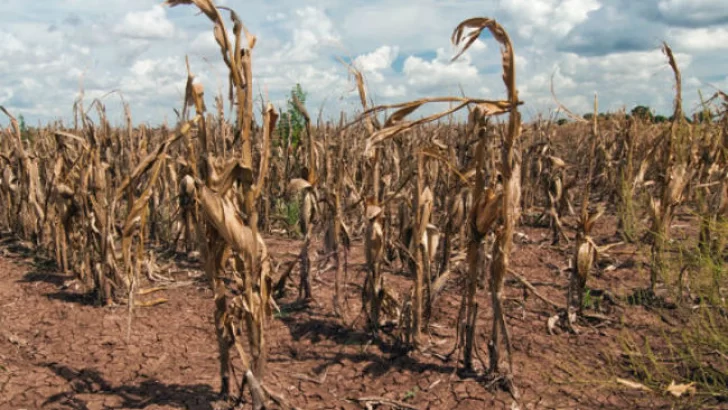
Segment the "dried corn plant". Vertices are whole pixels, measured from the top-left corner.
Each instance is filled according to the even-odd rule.
[[[492,232],[494,225],[502,213],[503,201],[503,186],[487,186],[486,167],[486,147],[495,136],[494,131],[486,121],[486,115],[477,107],[469,116],[469,134],[476,137],[478,141],[475,152],[475,173],[474,200],[468,219],[468,225],[470,230],[467,248],[467,260],[468,268],[466,282],[466,286],[457,320],[458,329],[454,351],[462,349],[464,369],[469,372],[474,370],[473,363],[474,354],[477,348],[475,336],[479,305],[476,299],[477,288],[481,280],[480,270],[485,270],[483,241],[488,234]]]
[[[168,0],[167,5],[195,4],[213,23],[215,37],[230,74],[230,100],[237,106],[234,142],[240,139],[241,145],[240,157],[222,161],[223,167],[215,167],[216,160],[208,152],[206,173],[199,172],[201,179],[187,176],[181,189],[195,198],[207,222],[206,227],[199,226],[199,233],[205,232],[201,245],[206,258],[205,268],[213,287],[215,298],[215,320],[220,356],[221,394],[226,397],[229,393],[230,347],[235,346],[243,365],[243,386],[247,385],[253,399],[253,409],[265,408],[267,396],[274,398],[263,384],[267,352],[265,333],[267,319],[271,313],[271,268],[266,246],[258,230],[258,203],[266,183],[270,156],[270,141],[279,115],[270,103],[263,112],[262,145],[257,176],[253,172],[253,125],[252,54],[257,38],[249,33],[234,11],[227,9],[233,22],[234,43],[229,38],[220,12],[211,0]],[[189,85],[193,82],[188,79],[188,93],[199,116],[204,114],[205,106],[201,87]],[[236,292],[231,294],[221,277],[228,260],[232,268],[233,281]],[[243,342],[237,336],[240,332],[247,335],[249,351],[245,351]],[[203,133],[202,141],[203,149],[210,149],[211,145]]]
[[[452,254],[455,245],[462,247],[464,242],[467,213],[469,209],[468,203],[468,199],[471,194],[466,178],[454,178],[454,184],[450,182],[449,175],[446,184],[447,192],[451,193],[448,197],[448,201],[447,205],[448,213],[442,234],[442,255],[438,275],[441,276],[446,275],[450,270]],[[448,160],[455,168],[460,169],[464,168],[465,164],[465,159],[455,149],[451,148]],[[460,151],[465,151],[465,147],[461,146]]]
[[[412,256],[412,266],[415,272],[411,272],[415,279],[414,286],[414,304],[412,308],[411,326],[407,340],[411,345],[418,346],[422,344],[422,336],[421,332],[424,325],[424,316],[430,309],[432,282],[430,266],[432,260],[430,256],[434,251],[431,241],[435,239],[436,228],[432,229],[430,222],[434,200],[432,192],[428,186],[425,170],[425,154],[421,151],[417,156],[416,190],[413,196],[412,208],[415,210],[409,252]]]
[[[308,166],[302,168],[301,178],[292,180],[289,186],[288,193],[300,194],[301,199],[299,217],[299,225],[301,232],[304,236],[302,248],[300,254],[300,274],[299,299],[310,301],[313,297],[311,287],[311,267],[310,248],[313,232],[313,228],[319,213],[318,209],[317,174],[317,152],[314,137],[311,131],[311,119],[305,106],[293,93],[292,97],[295,105],[304,118],[304,128],[307,138],[306,148],[308,155]]]
[[[18,227],[23,237],[37,241],[41,228],[37,225],[37,221],[42,221],[44,217],[42,206],[44,199],[40,184],[37,160],[26,148],[21,136],[21,131],[18,122],[5,108],[0,106],[0,110],[10,119],[11,129],[7,131],[8,137],[13,141],[14,147],[13,154],[17,160],[18,170],[15,175],[17,179],[17,206],[16,211],[21,217]],[[12,187],[12,175],[11,170],[8,174],[8,189]]]
[[[421,186],[414,188],[415,204],[410,212],[406,204],[400,204],[400,231],[403,236],[401,242],[411,245],[405,250],[403,259],[409,261],[414,283],[410,295],[401,306],[401,312],[405,317],[400,320],[404,342],[414,347],[418,347],[423,321],[423,311],[429,310],[432,298],[436,291],[436,286],[431,284],[431,278],[426,267],[432,261],[431,257],[435,254],[434,239],[440,236],[435,227],[430,224],[431,204],[423,208],[419,205],[432,202],[432,191]],[[386,121],[383,127],[368,138],[365,145],[365,155],[371,154],[377,149],[377,145],[424,124],[435,121],[472,104],[491,114],[504,113],[507,102],[451,97],[425,99],[388,106],[378,106],[364,112],[364,116],[392,108],[397,109]],[[371,235],[370,243],[378,245],[384,242],[384,233],[379,217],[382,212],[380,206],[374,205],[376,198],[372,197],[369,202],[371,209],[367,213],[372,223],[367,235]],[[405,121],[406,117],[424,104],[448,102],[458,103],[454,108],[413,121]],[[422,158],[418,162],[418,181],[422,181],[419,176],[425,174],[423,156],[433,156],[423,148],[416,148],[415,156]],[[374,303],[380,303],[389,292],[381,288],[374,287],[370,289],[371,294],[380,296]],[[369,255],[380,258],[383,251],[376,248]],[[371,263],[370,268],[377,269],[377,263]],[[422,289],[426,283],[432,285],[427,289]],[[380,283],[380,281],[368,282],[371,288],[371,283]],[[427,249],[431,248],[430,257]],[[430,234],[428,239],[428,224]],[[441,287],[445,281],[440,281]]]
[[[720,262],[726,245],[725,226],[728,207],[728,116],[724,114],[717,132],[711,134],[710,129],[702,131],[706,136],[699,151],[698,182],[695,186],[695,194],[698,198],[700,207],[699,211],[701,215],[701,228],[699,238],[699,245],[703,253],[707,254],[717,262]],[[707,128],[713,128],[708,124]]]
[[[637,220],[634,197],[636,188],[635,160],[637,144],[636,137],[639,133],[639,121],[631,117],[626,123],[617,133],[617,148],[614,153],[615,162],[617,162],[618,176],[615,189],[617,204],[617,211],[618,223],[617,230],[625,241],[631,242],[635,240],[637,235],[636,218]]]
[[[569,239],[565,232],[562,221],[567,211],[573,214],[570,198],[570,191],[575,184],[576,178],[570,182],[566,181],[567,166],[565,161],[555,155],[555,149],[552,144],[552,139],[549,130],[541,130],[538,124],[539,129],[534,130],[536,135],[546,134],[544,138],[532,143],[526,151],[525,149],[523,162],[527,164],[526,169],[522,176],[522,184],[524,191],[523,206],[527,209],[533,208],[536,204],[537,192],[542,192],[547,200],[545,210],[537,220],[547,219],[552,235],[552,245],[558,245],[563,238],[568,244]]]
[[[16,176],[17,170],[16,163],[11,144],[12,137],[9,137],[15,132],[11,129],[0,133],[0,161],[2,164],[2,172],[0,184],[0,195],[2,195],[3,204],[2,211],[2,220],[3,228],[9,230],[13,230],[16,219],[14,216],[14,212],[17,208],[19,201],[19,197],[18,180]]]
[[[567,315],[570,327],[575,317],[575,313],[582,314],[584,305],[583,299],[589,274],[596,262],[598,248],[591,237],[591,232],[595,223],[602,215],[604,211],[603,206],[595,213],[589,213],[590,194],[594,175],[596,150],[600,139],[598,124],[598,103],[596,95],[594,101],[594,114],[592,118],[591,131],[589,138],[590,144],[588,155],[587,175],[584,181],[584,186],[582,190],[582,199],[575,241],[575,250],[567,295]]]
[[[106,118],[104,107],[98,99],[92,103],[99,115],[99,125],[95,126],[84,110],[80,98],[75,107],[81,115],[80,136],[60,129],[39,133],[31,149],[45,160],[27,155],[17,127],[14,132],[16,148],[11,157],[6,157],[9,167],[5,168],[3,192],[7,201],[18,208],[16,228],[22,237],[33,240],[40,251],[46,251],[54,256],[56,264],[62,271],[73,272],[102,305],[123,302],[133,309],[139,273],[149,257],[144,250],[144,242],[148,236],[149,205],[158,180],[159,171],[166,160],[168,147],[190,129],[189,124],[173,136],[157,146],[153,152],[136,166],[131,176],[120,182],[120,169],[130,165],[121,163],[122,155],[115,155],[125,149],[116,141]],[[17,164],[22,178],[15,182],[12,164]],[[122,212],[117,205],[126,202],[126,212]],[[18,124],[7,111],[12,123]],[[142,141],[147,145],[142,128]],[[16,198],[8,197],[10,193],[16,193]]]
[[[3,153],[0,157],[2,161],[2,173],[0,181],[0,194],[3,200],[4,206],[1,212],[1,218],[0,223],[3,229],[11,229],[12,211],[14,208],[14,199],[18,188],[16,179],[12,169],[12,162],[9,155]]]
[[[650,239],[652,243],[652,261],[650,271],[650,286],[653,293],[660,282],[664,280],[666,273],[665,251],[669,240],[670,230],[675,210],[683,201],[685,191],[694,171],[689,165],[688,160],[690,149],[690,143],[688,136],[690,126],[685,120],[682,108],[682,93],[681,74],[670,47],[664,42],[663,50],[674,73],[676,89],[673,118],[671,125],[660,140],[661,156],[660,161],[653,164],[659,167],[661,174],[658,197],[650,197],[650,205],[652,224],[650,231]]]
[[[327,200],[329,212],[327,232],[327,248],[333,252],[335,264],[335,288],[333,304],[334,313],[338,316],[345,319],[344,307],[342,299],[344,291],[343,286],[345,286],[344,279],[345,269],[348,252],[350,245],[349,230],[343,218],[343,208],[342,199],[343,193],[344,156],[344,149],[345,145],[344,141],[348,140],[345,129],[339,136],[336,171],[327,173],[327,176],[336,181],[327,183],[327,189],[324,194]],[[327,167],[329,163],[327,160]]]
[[[362,311],[367,315],[367,327],[375,336],[379,329],[382,309],[387,295],[391,293],[386,289],[384,279],[381,273],[381,267],[385,245],[385,234],[383,226],[384,216],[384,211],[380,204],[380,190],[381,182],[380,171],[381,167],[379,149],[375,147],[373,153],[369,150],[365,151],[366,163],[366,183],[371,194],[365,200],[364,215],[366,222],[364,236],[367,274],[362,290]],[[379,130],[379,125],[369,111],[365,84],[363,74],[352,65],[346,65],[353,75],[357,85],[357,89],[364,112],[361,118],[364,124],[367,135],[367,143]]]
[[[494,262],[491,266],[490,282],[494,315],[493,332],[489,350],[491,355],[491,372],[499,372],[499,335],[501,331],[510,359],[511,348],[502,307],[502,293],[503,283],[508,267],[514,227],[520,211],[520,156],[516,147],[520,131],[519,101],[515,84],[515,70],[513,49],[507,33],[495,20],[484,18],[475,18],[464,21],[454,30],[452,38],[454,44],[462,47],[456,58],[466,51],[486,28],[504,48],[502,52],[504,73],[503,77],[508,93],[508,100],[498,101],[452,97],[430,98],[410,102],[372,108],[363,114],[368,115],[388,109],[396,110],[387,119],[382,128],[371,135],[366,141],[365,154],[372,154],[377,145],[398,135],[411,130],[420,125],[435,121],[470,105],[474,105],[472,124],[480,124],[483,117],[508,113],[509,119],[502,145],[500,171],[503,183],[502,192],[495,194],[495,187],[485,190],[485,178],[481,175],[476,182],[473,208],[470,219],[476,232],[472,235],[468,246],[469,276],[469,290],[473,285],[472,272],[477,270],[477,255],[483,233],[494,225],[497,234],[493,249]],[[405,118],[427,103],[452,103],[451,109],[410,121]],[[416,336],[421,333],[419,310],[416,305],[408,322],[412,324],[411,334]],[[477,305],[474,296],[467,298],[467,315],[473,324],[477,315]],[[416,297],[423,292],[422,283],[416,278],[412,293]],[[484,146],[480,146],[476,160],[481,166],[485,163]],[[372,207],[371,220],[375,222],[380,214],[380,209]],[[416,345],[420,342],[415,336],[409,340]],[[415,218],[421,230],[422,220]],[[512,383],[507,383],[509,388],[513,388]],[[374,245],[380,242],[371,240]],[[378,254],[371,252],[373,258]]]
[[[367,270],[367,274],[362,291],[362,308],[367,315],[368,323],[368,327],[372,332],[376,332],[379,328],[381,311],[386,291],[384,287],[384,280],[381,274],[381,262],[384,251],[384,235],[382,225],[382,209],[377,205],[373,199],[368,199],[366,207],[366,219],[368,221],[365,234],[365,253]]]
[[[496,240],[493,246],[489,285],[492,298],[493,314],[493,324],[490,342],[488,346],[490,359],[489,368],[492,375],[498,373],[500,356],[498,334],[500,329],[508,355],[508,373],[504,376],[505,387],[517,397],[517,392],[512,382],[512,355],[510,339],[502,307],[502,291],[505,277],[509,267],[509,261],[513,240],[513,233],[516,222],[520,216],[521,174],[521,159],[519,150],[516,146],[521,132],[521,118],[517,107],[520,103],[516,86],[515,56],[512,44],[506,31],[494,20],[486,18],[467,20],[460,24],[453,35],[456,44],[460,42],[464,30],[470,28],[475,29],[465,38],[469,38],[464,48],[473,43],[484,29],[488,29],[495,39],[502,45],[503,79],[508,92],[509,118],[502,145],[500,170],[503,186],[500,210],[498,217],[500,224],[496,229]],[[488,210],[481,208],[483,213]]]

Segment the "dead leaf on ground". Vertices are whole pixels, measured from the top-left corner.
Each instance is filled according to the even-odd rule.
[[[670,385],[666,389],[666,391],[676,397],[680,397],[685,394],[692,395],[696,393],[697,391],[695,387],[695,383],[693,382],[686,384],[676,384],[673,380]]]
[[[620,378],[616,378],[617,384],[618,383],[633,389],[646,391],[648,392],[652,392],[652,389],[640,383]]]

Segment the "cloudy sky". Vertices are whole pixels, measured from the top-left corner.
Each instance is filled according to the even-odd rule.
[[[468,96],[496,99],[505,95],[500,75],[499,46],[490,38],[483,37],[459,62],[448,63],[455,51],[448,40],[452,30],[463,19],[478,16],[494,17],[511,33],[517,56],[518,85],[527,117],[556,110],[548,89],[552,74],[560,100],[575,112],[588,112],[594,93],[598,93],[602,110],[616,110],[641,104],[651,106],[659,113],[670,113],[674,88],[671,73],[659,46],[663,40],[670,44],[683,71],[686,109],[696,109],[699,90],[710,96],[718,89],[728,90],[728,8],[723,0],[314,0],[229,0],[216,2],[236,9],[250,31],[258,37],[253,60],[255,94],[282,106],[291,87],[299,82],[308,93],[309,111],[321,110],[333,118],[341,110],[352,112],[358,109],[354,85],[338,58],[351,59],[365,73],[371,95],[378,104],[409,100],[425,96],[458,95],[461,87]],[[204,84],[208,98],[227,87],[226,72],[213,38],[211,22],[190,6],[170,8],[158,0],[56,0],[50,1],[0,0],[0,104],[32,122],[71,118],[73,102],[83,81],[87,103],[117,89],[131,105],[135,122],[155,124],[176,119],[172,109],[181,106],[186,76],[184,57],[188,54],[194,72]],[[117,94],[104,97],[111,120],[119,124],[123,117]]]

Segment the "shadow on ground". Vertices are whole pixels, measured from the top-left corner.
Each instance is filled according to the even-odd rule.
[[[363,370],[364,373],[376,378],[390,371],[407,372],[419,374],[430,371],[442,374],[452,374],[456,369],[451,365],[440,365],[436,363],[420,361],[407,354],[407,351],[396,345],[379,338],[373,340],[368,333],[362,331],[349,329],[339,323],[337,319],[329,318],[297,317],[293,315],[280,319],[289,329],[295,342],[305,338],[310,340],[313,345],[326,340],[331,341],[341,346],[349,346],[357,350],[351,351],[341,350],[323,355],[298,350],[289,352],[294,360],[311,360],[320,361],[319,365],[312,369],[314,373],[319,374],[333,364],[342,363],[346,360],[355,363],[368,363]],[[380,352],[369,352],[372,347]],[[278,360],[270,358],[271,363]]]
[[[72,276],[65,275],[48,271],[39,270],[35,270],[27,273],[17,282],[24,283],[35,283],[42,282],[51,284],[55,286],[59,287],[63,286],[65,282],[73,279]]]
[[[83,306],[101,306],[98,301],[95,291],[81,293],[77,292],[62,290],[57,292],[43,294],[49,299],[52,300],[57,300],[69,303],[71,303]]]
[[[92,369],[75,370],[67,366],[56,363],[46,363],[45,366],[64,379],[69,383],[72,390],[50,396],[42,406],[63,406],[73,409],[83,410],[89,408],[89,402],[97,398],[104,403],[104,408],[117,409],[142,409],[152,405],[169,406],[187,409],[204,410],[213,410],[212,404],[218,397],[211,386],[200,384],[188,385],[166,384],[156,380],[147,380],[138,384],[130,385],[113,386],[105,380],[101,373]],[[110,401],[115,404],[109,406]]]

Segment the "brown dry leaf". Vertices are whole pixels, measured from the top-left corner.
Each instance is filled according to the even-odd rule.
[[[316,201],[313,192],[309,189],[304,195],[303,201],[303,205],[301,210],[300,219],[301,232],[307,235],[317,213]]]
[[[553,81],[555,73],[551,77],[550,86],[550,90],[554,101],[560,110],[564,112],[571,120],[580,123],[589,123],[583,117],[574,113],[561,103],[558,99],[555,93],[554,88],[554,81]]]
[[[509,111],[511,106],[508,102],[504,101],[493,101],[491,102],[484,102],[476,103],[476,107],[480,109],[485,116],[490,116],[497,115],[505,113]]]
[[[697,392],[694,381],[688,384],[676,384],[673,380],[666,389],[666,391],[676,397],[680,397],[685,394],[692,395]]]
[[[458,97],[430,97],[406,102],[387,105],[382,105],[374,107],[361,114],[360,118],[369,115],[392,109],[396,109],[395,113],[393,113],[387,121],[387,125],[391,125],[400,121],[418,108],[426,104],[437,103],[460,103],[473,104],[477,106],[490,107],[489,109],[496,111],[505,112],[509,111],[510,107],[510,102],[501,100],[489,100],[472,98]]]
[[[419,202],[422,206],[430,206],[430,208],[433,201],[434,201],[434,197],[432,192],[429,187],[425,187],[422,191],[420,195]]]
[[[618,383],[633,389],[645,391],[650,392],[652,392],[652,389],[640,383],[620,378],[616,378],[617,384]]]
[[[243,165],[241,160],[237,159],[231,159],[226,165],[223,171],[219,174],[212,172],[214,169],[214,164],[208,164],[211,171],[210,174],[210,188],[222,195],[228,192],[236,181],[240,183],[244,190],[248,190],[254,181],[253,173],[251,169]]]
[[[159,145],[139,163],[132,173],[130,177],[125,178],[121,185],[117,188],[115,197],[118,202],[126,193],[128,187],[135,184],[137,179],[143,175],[157,163],[162,155],[164,155],[169,146],[191,130],[192,125],[198,123],[202,117],[198,114],[191,120],[183,124],[180,128],[179,132],[169,138]]]
[[[549,156],[549,158],[551,162],[552,167],[557,168],[562,168],[566,167],[566,163],[560,158],[553,156]]]
[[[675,104],[673,116],[676,122],[680,122],[683,118],[682,113],[682,88],[681,73],[679,69],[673,54],[672,50],[666,42],[663,42],[663,46],[662,49],[668,58],[668,62],[672,69],[674,74],[676,86],[676,97],[674,102]]]
[[[377,261],[381,260],[384,246],[384,239],[383,230],[381,224],[375,220],[367,226],[365,241],[365,253],[368,265],[373,266]],[[375,206],[372,206],[372,208],[379,208]]]
[[[460,101],[460,103],[453,107],[444,111],[427,116],[414,121],[398,122],[402,119],[395,119],[395,121],[388,120],[392,125],[379,130],[372,134],[370,138],[366,140],[364,152],[366,156],[370,157],[372,147],[376,144],[415,127],[415,126],[432,122],[458,111],[469,104],[474,103],[475,100],[449,97],[444,98],[426,99],[426,102],[435,102]],[[424,105],[420,101],[403,104],[399,104],[391,107],[407,105],[414,103],[418,106]],[[383,109],[387,106],[378,106],[369,111],[371,112]],[[507,103],[503,102],[502,103],[507,105]]]
[[[224,50],[228,49],[227,42],[227,37],[224,32],[222,27],[218,25],[216,25],[213,29],[214,38],[223,51],[224,54]]]
[[[295,93],[291,93],[294,105],[299,111],[303,116],[306,122],[310,122],[311,121],[310,116],[305,106],[299,99]]]
[[[489,188],[479,197],[477,204],[473,207],[473,211],[475,214],[475,224],[477,229],[480,234],[486,234],[499,216],[500,216],[502,207],[502,192],[496,193],[493,189]]]
[[[263,241],[259,234],[255,239],[250,227],[246,226],[238,215],[232,202],[228,199],[220,196],[196,180],[197,199],[207,219],[213,226],[218,233],[232,249],[240,254],[249,257],[254,257],[253,249],[257,249],[258,253],[263,252],[267,256],[267,250]]]
[[[253,190],[254,194],[253,195],[256,200],[259,198],[265,184],[269,172],[271,151],[270,150],[271,143],[270,143],[272,134],[274,133],[276,124],[278,120],[279,116],[273,105],[269,102],[266,107],[263,114],[263,145],[264,149],[262,155],[259,167],[258,177],[258,181]]]
[[[577,274],[582,278],[587,278],[589,271],[593,265],[596,254],[596,250],[593,246],[591,242],[587,240],[579,246],[577,254]]]
[[[427,248],[430,260],[433,260],[436,254],[439,245],[440,239],[440,232],[436,225],[428,224],[426,228],[425,234],[426,238],[425,244]]]
[[[348,71],[354,76],[356,82],[361,104],[365,113],[369,110],[367,104],[367,97],[363,74],[354,66],[337,57],[340,62],[347,67]],[[363,115],[364,123],[366,129],[369,134],[372,134],[376,129],[380,128],[380,125],[375,117],[371,115]]]
[[[139,197],[135,199],[123,227],[123,235],[126,237],[130,236],[136,226],[137,227],[143,212],[147,211],[148,203],[153,193],[154,185],[155,185],[166,156],[163,153],[161,156],[154,164],[150,178],[145,189]]]
[[[53,132],[56,136],[68,138],[80,143],[84,149],[88,149],[88,146],[85,140],[82,138],[67,132],[57,130]]]
[[[463,195],[459,194],[451,199],[451,203],[449,207],[450,211],[450,220],[453,227],[459,227],[464,222],[464,218],[465,206]]]
[[[164,298],[159,298],[149,301],[135,301],[134,304],[135,307],[153,307],[158,305],[163,304],[168,302],[168,299]]]
[[[172,7],[183,5],[187,5],[194,4],[213,21],[217,21],[218,12],[215,8],[213,3],[209,0],[168,0],[164,3]]]
[[[295,178],[290,181],[287,188],[287,193],[290,195],[294,195],[299,193],[304,190],[312,187],[312,185],[306,180],[302,178]]]
[[[597,220],[603,215],[605,211],[605,207],[602,205],[600,205],[597,210],[597,212],[593,214],[588,216],[586,221],[584,221],[584,233],[589,234]]]
[[[378,206],[374,205],[368,205],[366,208],[366,212],[365,212],[367,220],[372,220],[378,217],[382,213],[382,209]]]
[[[437,159],[440,163],[444,164],[447,168],[460,178],[463,183],[469,186],[470,184],[469,178],[475,175],[475,170],[473,169],[463,173],[449,160],[445,157],[429,150],[423,150],[422,153],[426,156]]]
[[[452,59],[453,61],[459,58],[475,41],[479,37],[483,30],[487,28],[493,36],[503,47],[501,51],[502,57],[503,75],[503,79],[509,93],[510,99],[513,103],[518,100],[515,84],[515,71],[514,54],[511,41],[507,33],[502,26],[493,19],[489,18],[472,18],[463,21],[454,29],[451,38],[453,44],[462,47],[461,51]],[[471,29],[473,30],[465,34],[466,29]]]
[[[220,9],[224,9],[230,12],[230,16],[232,21],[233,21],[234,27],[233,31],[236,36],[236,40],[240,36],[241,32],[245,34],[246,40],[248,43],[248,49],[253,49],[258,39],[251,33],[247,29],[240,19],[236,12],[230,8],[226,7],[220,7]]]
[[[190,92],[191,92],[190,98],[190,102],[199,102],[200,107],[203,112],[207,110],[204,101],[204,86],[200,83],[192,83]]]
[[[180,181],[180,196],[190,196],[194,195],[195,187],[194,179],[191,175],[187,175]]]
[[[449,148],[448,145],[443,142],[439,139],[437,138],[433,138],[432,143],[434,146],[442,150],[446,150]]]
[[[649,204],[649,208],[651,212],[651,215],[652,219],[657,220],[661,217],[662,213],[661,212],[661,201],[660,199],[656,199],[651,197],[652,198],[649,198],[650,203]]]
[[[390,127],[394,125],[399,124],[406,117],[428,101],[424,100],[419,100],[408,103],[402,108],[401,108],[391,115],[390,116],[385,123],[385,127]]]
[[[356,123],[365,119],[370,119],[375,114],[390,109],[397,109],[387,120],[383,128],[371,134],[370,138],[366,140],[364,152],[365,156],[372,157],[372,147],[376,144],[393,137],[416,126],[432,122],[458,111],[470,105],[474,105],[486,115],[495,115],[507,113],[512,109],[511,101],[477,99],[458,97],[436,97],[434,98],[425,98],[408,102],[374,107],[361,114],[359,118],[349,125]],[[407,116],[422,106],[431,103],[458,103],[446,110],[412,121],[403,121]]]
[[[547,329],[550,335],[555,335],[557,327],[556,326],[560,318],[560,314],[558,314],[551,316],[547,321]]]
[[[74,191],[68,186],[64,184],[58,184],[55,188],[56,196],[57,194],[60,198],[64,198],[69,199],[73,197],[74,193]]]
[[[668,191],[668,198],[671,205],[676,205],[681,203],[683,199],[683,194],[691,176],[691,171],[689,173],[685,164],[680,164],[671,170],[667,189]]]
[[[483,29],[488,28],[494,24],[496,21],[488,18],[472,18],[461,22],[452,33],[451,40],[453,44],[459,45],[464,37],[466,40],[461,51],[452,58],[452,62],[460,57],[477,39],[480,35]],[[465,29],[474,29],[466,34],[465,33]]]
[[[649,164],[650,153],[648,153],[647,158],[641,161],[637,174],[634,179],[634,182],[632,188],[633,190],[638,187],[642,185],[645,181],[645,177]]]

